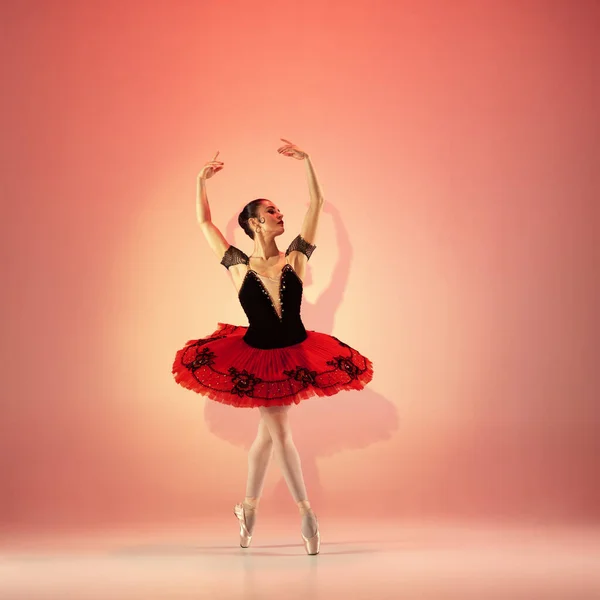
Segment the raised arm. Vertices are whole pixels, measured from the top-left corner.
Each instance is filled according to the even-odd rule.
[[[196,208],[197,218],[200,228],[213,252],[221,260],[230,245],[217,227],[212,223],[210,209],[208,202],[206,187],[206,180],[223,168],[223,162],[217,161],[218,151],[213,160],[204,165],[197,178],[197,191]]]
[[[304,240],[310,244],[314,244],[320,215],[322,210],[324,200],[310,156],[306,153],[305,162],[308,180],[310,199],[310,204],[301,228],[300,234]]]
[[[282,138],[280,139],[287,143],[278,149],[278,153],[305,161],[308,180],[310,199],[310,204],[302,225],[300,233],[301,237],[309,244],[314,244],[319,219],[324,201],[322,192],[309,154],[303,151],[291,142]]]
[[[290,257],[289,261],[300,279],[304,279],[304,273],[308,259],[314,248],[309,251],[307,245],[313,246],[315,242],[317,228],[324,201],[322,192],[317,179],[313,164],[308,153],[301,150],[295,145],[287,140],[280,138],[287,144],[277,150],[281,154],[305,161],[308,180],[310,199],[309,207],[304,219],[300,232],[301,240],[294,240],[290,246],[287,253]],[[301,250],[304,245],[305,251]]]

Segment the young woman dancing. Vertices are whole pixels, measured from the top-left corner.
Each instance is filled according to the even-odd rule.
[[[281,139],[286,144],[277,150],[282,155],[305,161],[310,193],[310,204],[299,233],[283,254],[277,247],[276,238],[284,233],[283,213],[268,199],[256,199],[246,205],[238,217],[239,224],[255,244],[250,256],[228,243],[218,228],[212,223],[205,181],[223,168],[224,163],[217,160],[218,154],[202,168],[198,176],[197,217],[202,232],[217,257],[228,270],[249,323],[248,327],[218,323],[218,329],[208,336],[190,341],[177,353],[172,371],[179,384],[213,400],[237,407],[258,407],[261,415],[257,436],[249,451],[245,500],[233,508],[240,525],[240,545],[246,549],[251,542],[257,512],[270,459],[274,454],[302,518],[301,533],[306,551],[310,555],[320,553],[320,535],[318,522],[308,499],[298,452],[293,442],[289,419],[289,407],[313,396],[330,396],[344,390],[361,390],[373,377],[373,367],[370,360],[345,343],[330,335],[305,329],[300,315],[303,280],[307,262],[315,248],[314,244],[323,198],[309,155],[287,140]]]

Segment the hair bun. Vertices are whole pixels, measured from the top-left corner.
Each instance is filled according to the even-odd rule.
[[[257,218],[260,205],[266,199],[260,198],[252,201],[247,204],[246,205],[241,212],[238,217],[238,223],[240,226],[251,239],[254,239],[254,232],[249,224],[249,218]]]

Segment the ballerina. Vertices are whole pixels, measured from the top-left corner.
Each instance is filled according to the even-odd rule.
[[[236,407],[258,408],[261,414],[257,435],[249,451],[245,501],[233,507],[240,526],[240,546],[250,547],[257,512],[269,463],[274,454],[302,518],[301,533],[305,549],[309,556],[320,552],[320,535],[318,521],[308,499],[299,455],[292,438],[289,416],[291,406],[313,396],[331,396],[343,390],[361,390],[373,377],[373,366],[370,360],[334,336],[306,329],[301,319],[302,283],[307,263],[316,247],[314,243],[324,200],[310,156],[293,143],[282,138],[284,145],[278,149],[279,154],[305,162],[309,185],[310,203],[300,231],[283,253],[279,251],[275,239],[285,232],[284,215],[276,204],[264,197],[248,202],[239,215],[238,223],[255,244],[251,256],[230,244],[212,222],[205,181],[223,169],[224,163],[218,160],[219,151],[200,171],[197,182],[197,219],[209,246],[229,273],[249,323],[245,326],[218,323],[218,328],[210,335],[189,341],[177,352],[172,371],[177,383],[210,399]]]

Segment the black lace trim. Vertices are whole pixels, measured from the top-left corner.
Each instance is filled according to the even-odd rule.
[[[204,387],[219,392],[228,392],[239,397],[248,396],[258,399],[275,400],[295,396],[300,390],[310,387],[323,389],[351,384],[355,380],[359,380],[362,374],[368,370],[367,361],[361,354],[334,336],[340,347],[346,350],[347,354],[334,356],[326,363],[332,369],[318,372],[298,364],[294,369],[282,371],[283,377],[266,381],[245,369],[240,371],[233,366],[228,368],[226,372],[215,369],[216,353],[204,344],[224,338],[237,329],[237,326],[233,330],[211,338],[202,339],[189,346],[181,360],[181,365],[193,373],[194,378]],[[206,381],[206,368],[213,376],[211,382]]]
[[[295,251],[299,251],[306,255],[309,260],[311,255],[314,250],[315,250],[316,246],[307,242],[299,234],[291,243],[286,252],[286,256],[290,254],[290,252]]]
[[[223,257],[220,264],[224,266],[228,269],[232,266],[239,264],[249,265],[249,257],[243,252],[234,246],[230,245]]]

